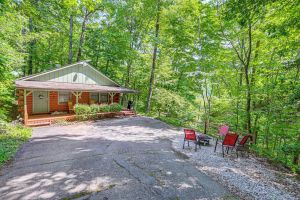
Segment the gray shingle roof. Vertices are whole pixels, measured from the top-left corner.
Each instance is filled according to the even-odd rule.
[[[58,91],[56,90],[65,91],[73,91],[94,92],[106,92],[125,93],[138,93],[138,91],[121,87],[111,86],[104,86],[88,84],[73,83],[57,82],[52,82],[48,81],[44,82],[40,81],[26,81],[18,80],[14,83],[16,84],[16,88],[21,89],[43,90],[53,90]]]

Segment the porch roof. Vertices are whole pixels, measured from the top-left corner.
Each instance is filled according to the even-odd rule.
[[[41,90],[45,90],[49,91],[50,90],[68,91],[72,91],[93,92],[106,92],[125,93],[138,93],[138,91],[126,88],[115,86],[104,86],[92,84],[71,83],[60,82],[40,81],[26,81],[18,80],[14,83],[16,84],[16,88],[20,89]]]

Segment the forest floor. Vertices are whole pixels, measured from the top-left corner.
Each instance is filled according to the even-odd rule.
[[[194,150],[194,144],[182,150],[183,140],[182,136],[178,136],[173,141],[172,145],[174,149],[184,154],[194,161],[195,164],[200,171],[208,175],[227,186],[231,191],[238,194],[242,199],[277,199],[288,200],[299,199],[300,195],[300,181],[297,180],[294,175],[275,168],[262,158],[258,158],[252,155],[249,157],[241,157],[237,158],[235,152],[230,153],[223,158],[220,145],[217,149],[216,153],[214,153],[214,145],[206,146],[202,146],[196,153]],[[212,144],[214,144],[213,140]]]

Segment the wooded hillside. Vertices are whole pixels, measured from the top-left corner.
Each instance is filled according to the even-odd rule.
[[[224,123],[229,124],[232,131],[251,133],[254,137],[254,149],[258,153],[266,156],[295,170],[299,168],[300,136],[300,44],[300,5],[298,0],[225,0],[200,1],[196,0],[86,0],[79,1],[73,0],[61,1],[57,0],[1,0],[0,8],[0,119],[11,120],[14,112],[14,80],[19,77],[39,72],[82,60],[89,60],[92,65],[122,85],[140,91],[139,95],[127,97],[133,99],[137,111],[148,114],[177,125],[196,128],[208,133],[214,132],[217,125]]]

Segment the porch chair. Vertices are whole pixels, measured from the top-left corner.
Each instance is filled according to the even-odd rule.
[[[236,148],[237,156],[238,158],[238,152],[240,151],[243,157],[243,152],[245,152],[246,150],[248,158],[249,156],[249,146],[247,145],[247,141],[249,140],[251,136],[249,135],[245,135],[242,139],[238,144]]]
[[[224,148],[226,148],[226,151],[228,155],[229,149],[233,149],[232,150],[235,148],[237,140],[238,140],[239,135],[235,133],[227,133],[225,136],[225,137],[222,143],[222,153],[224,158]]]
[[[73,102],[72,101],[68,101],[68,107],[69,113],[74,113],[74,109]]]
[[[195,151],[197,151],[197,146],[198,144],[200,149],[201,148],[199,142],[198,143],[197,138],[195,130],[189,129],[184,129],[184,134],[185,134],[184,136],[183,149],[185,148],[185,144],[186,140],[188,142],[188,146],[189,146],[189,142],[191,141],[195,143]]]
[[[219,144],[221,145],[223,141],[224,137],[229,131],[229,126],[225,125],[223,125],[219,127],[218,130],[218,134],[215,145],[214,152],[216,152],[217,145]]]

